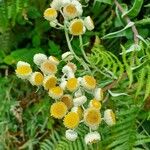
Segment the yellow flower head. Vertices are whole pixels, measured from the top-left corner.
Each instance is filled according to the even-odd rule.
[[[67,111],[67,106],[62,102],[55,102],[57,103],[53,103],[51,106],[50,110],[51,116],[53,116],[55,118],[61,119],[66,115]]]
[[[32,85],[36,85],[37,86],[42,85],[44,77],[42,73],[38,72],[34,72],[34,74],[33,72],[30,78],[30,82]]]
[[[50,76],[46,76],[43,81],[43,85],[45,90],[49,90],[51,88],[55,87],[57,82],[57,78],[53,75],[48,75]]]
[[[20,61],[17,63],[17,69],[15,71],[17,76],[22,79],[27,79],[32,72],[32,70],[30,64],[26,62]]]
[[[94,99],[93,98],[90,102],[90,107],[93,107],[97,109],[101,109],[101,104],[98,100]]]
[[[73,112],[69,112],[65,117],[64,119],[64,123],[65,127],[72,129],[77,127],[79,123],[79,115],[77,113]]]
[[[110,109],[108,109],[104,111],[104,119],[107,124],[107,125],[111,126],[115,124],[116,124],[116,118],[114,112]]]
[[[85,30],[84,24],[82,19],[75,19],[71,21],[70,24],[69,28],[70,34],[74,35],[75,36],[81,35],[84,34]]]
[[[69,19],[71,19],[75,18],[78,14],[78,12],[75,5],[73,4],[69,4],[67,5],[63,8],[63,10],[64,16]]]
[[[56,65],[60,64],[59,63],[59,60],[55,57],[54,56],[50,56],[49,59],[49,61]]]
[[[89,90],[91,90],[95,88],[96,86],[96,81],[93,76],[86,75],[82,78],[82,82],[81,80],[82,84],[82,86]]]
[[[75,78],[70,78],[69,80],[68,78],[67,85],[66,86],[68,90],[72,92],[76,90],[79,86],[78,80]]]
[[[44,18],[49,21],[55,20],[57,16],[57,11],[53,8],[49,8],[45,10],[44,13]]]
[[[63,89],[58,86],[55,86],[57,87],[50,88],[49,92],[49,96],[53,98],[54,99],[58,99],[62,97],[63,95]]]
[[[99,125],[101,122],[101,115],[98,109],[91,107],[93,108],[89,108],[85,111],[84,116],[84,120],[85,124],[93,129],[96,129]]]
[[[72,98],[71,95],[67,94],[65,95],[63,95],[61,99],[62,102],[64,102],[68,109],[68,110],[72,108],[73,104]]]
[[[48,60],[45,61],[41,64],[41,68],[40,68],[43,73],[47,75],[54,74],[57,72],[57,66],[50,61]]]

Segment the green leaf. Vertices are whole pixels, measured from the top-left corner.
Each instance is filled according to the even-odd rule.
[[[125,34],[123,34],[123,30],[124,31],[129,28],[133,26],[134,24],[135,23],[131,22],[129,23],[122,29],[118,31],[111,33],[108,34],[102,37],[102,39],[105,39],[117,37],[125,36]]]
[[[131,18],[132,18],[136,17],[139,13],[141,9],[143,2],[143,0],[135,0],[132,8],[128,11],[123,14],[122,17],[126,16],[126,15],[130,17]]]
[[[95,0],[102,3],[110,4],[111,5],[113,1],[111,0]]]

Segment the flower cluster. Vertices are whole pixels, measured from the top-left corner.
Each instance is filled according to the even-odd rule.
[[[39,70],[34,73],[29,63],[21,61],[17,62],[16,75],[20,78],[29,81],[32,85],[37,86],[43,87],[48,93],[48,94],[54,101],[50,108],[50,112],[51,116],[57,119],[63,119],[63,124],[67,129],[65,134],[67,139],[72,141],[76,140],[78,136],[77,131],[77,127],[82,123],[89,127],[90,131],[89,133],[85,135],[85,143],[89,144],[100,140],[102,138],[97,130],[103,119],[107,125],[111,126],[116,124],[115,115],[111,109],[104,110],[104,116],[102,119],[101,109],[103,98],[103,89],[99,88],[95,78],[91,75],[86,75],[77,77],[76,73],[77,71],[77,67],[71,60],[75,57],[69,52],[65,52],[67,53],[62,54],[62,60],[60,60],[65,62],[65,64],[62,68],[59,66],[60,62],[56,57],[52,56],[48,57],[42,53],[35,54],[33,60],[39,69]],[[58,68],[62,72],[61,77],[57,73]]]
[[[50,8],[47,8],[44,12],[44,18],[50,22],[50,26],[55,27],[59,27],[64,28],[69,31],[69,33],[75,36],[81,35],[85,33],[86,29],[91,31],[92,30],[94,29],[94,24],[90,16],[84,17],[82,17],[83,10],[82,7],[81,3],[77,0],[53,0],[50,5]],[[58,18],[58,14],[61,14],[64,19],[64,23],[63,25],[59,22],[57,18]]]

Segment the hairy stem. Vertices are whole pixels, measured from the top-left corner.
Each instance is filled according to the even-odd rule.
[[[137,46],[139,42],[138,35],[139,35],[135,25],[134,25],[131,27],[134,35],[134,41]],[[119,3],[117,0],[114,0],[114,2],[118,8],[121,13],[124,14],[124,12],[125,12],[123,8]],[[124,17],[127,23],[130,23],[131,22],[130,18],[126,15]]]

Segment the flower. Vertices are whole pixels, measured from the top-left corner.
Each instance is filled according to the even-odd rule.
[[[78,135],[76,131],[69,129],[67,131],[66,129],[65,137],[70,141],[75,141],[77,139]]]
[[[26,79],[30,76],[28,75],[31,75],[32,71],[32,69],[29,63],[21,61],[20,60],[17,64],[17,67],[15,71],[17,76],[22,79]]]
[[[48,60],[47,60],[42,63],[40,68],[42,72],[46,75],[48,75],[55,74],[57,71],[57,66],[50,61]]]
[[[81,19],[75,19],[71,21],[70,24],[69,28],[70,34],[74,35],[75,36],[81,35],[85,33],[85,29],[83,20]]]
[[[74,106],[80,106],[84,104],[87,100],[86,96],[81,96],[73,99]]]
[[[96,108],[97,109],[101,109],[101,104],[98,100],[94,99],[93,98],[90,102],[89,106],[92,107]]]
[[[34,85],[38,86],[41,85],[42,85],[44,77],[42,73],[38,72],[35,72],[31,74],[30,79],[29,79],[31,84]]]
[[[54,20],[53,20],[49,22],[50,26],[55,28],[57,26],[58,22],[58,20],[56,19]]]
[[[103,92],[101,88],[96,88],[94,92],[94,96],[96,100],[101,101],[103,100]]]
[[[49,90],[51,88],[55,87],[57,82],[57,78],[53,75],[49,75],[49,76],[44,77],[43,84],[45,90]]]
[[[71,110],[71,112],[76,112],[79,116],[80,121],[83,117],[83,109],[79,106],[77,107],[73,107]]]
[[[86,144],[91,144],[96,143],[96,142],[101,140],[101,137],[99,133],[95,131],[93,132],[89,132],[91,133],[86,134],[84,139]]]
[[[78,89],[74,94],[75,97],[79,97],[83,95],[83,91],[82,93],[81,89]]]
[[[55,10],[59,10],[67,4],[70,3],[70,0],[53,0],[50,5],[51,7],[57,9]]]
[[[78,80],[75,78],[71,78],[69,79],[68,79],[66,87],[68,90],[72,92],[76,90],[79,86]]]
[[[71,61],[74,57],[72,53],[68,51],[68,52],[63,53],[62,56],[62,60],[67,61]]]
[[[53,103],[51,106],[50,110],[51,116],[55,117],[53,118],[61,119],[66,115],[67,111],[67,106],[62,102],[55,102],[57,103]]]
[[[56,19],[58,14],[57,13],[56,9],[54,8],[47,8],[44,12],[44,18],[49,21],[55,20]]]
[[[73,105],[72,96],[68,94],[66,94],[61,97],[61,101],[64,102],[68,109],[68,110],[72,108]]]
[[[58,99],[62,97],[63,95],[63,88],[62,90],[59,86],[55,86],[57,87],[50,88],[49,92],[49,96],[53,98],[54,99]]]
[[[95,88],[96,86],[96,81],[93,76],[85,75],[82,79],[82,81],[81,82],[83,87],[89,90],[91,90]]]
[[[67,81],[64,79],[63,79],[60,84],[59,86],[64,90],[66,89]]]
[[[104,121],[108,124],[106,125],[111,126],[115,124],[116,124],[116,120],[114,112],[110,109],[108,109],[104,111]]]
[[[72,129],[77,127],[79,123],[79,115],[77,113],[73,112],[69,112],[65,117],[64,120],[63,124],[64,122],[65,127]]]
[[[78,13],[77,14],[77,10],[75,6],[76,5],[71,4],[67,4],[69,5],[66,5],[63,9],[64,16],[68,19],[72,19],[76,17],[77,17]]]
[[[70,62],[68,62],[67,65],[68,66],[72,69],[73,73],[75,73],[77,69],[77,67],[74,63]]]
[[[87,16],[84,20],[84,24],[87,29],[91,31],[92,30],[94,29],[94,25],[93,21],[90,16]]]
[[[93,129],[97,129],[97,128],[101,122],[101,115],[98,109],[92,107],[87,109],[86,109],[84,113],[84,121],[86,125]]]
[[[51,56],[47,59],[49,59],[49,61],[55,65],[58,65],[59,63],[59,61],[56,57],[52,56]]]
[[[47,56],[45,54],[39,53],[37,54],[35,54],[33,58],[33,62],[37,65],[40,66],[43,62],[47,60]]]

